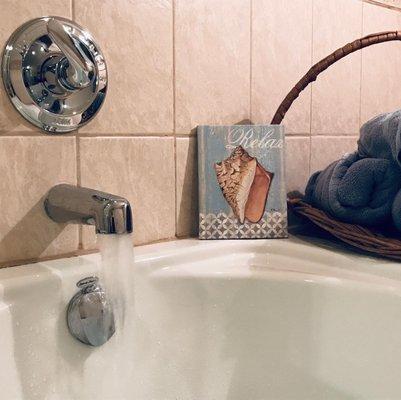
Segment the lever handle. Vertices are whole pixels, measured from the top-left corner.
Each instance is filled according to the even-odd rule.
[[[64,25],[54,18],[50,18],[47,23],[47,31],[49,36],[52,40],[59,48],[65,56],[70,64],[65,78],[72,87],[76,89],[87,87],[90,83],[90,74],[94,68],[93,64],[80,47],[76,39],[65,29]]]

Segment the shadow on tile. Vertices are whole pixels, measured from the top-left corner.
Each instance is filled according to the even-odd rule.
[[[60,234],[67,225],[53,223],[46,215],[43,208],[44,195],[19,222],[0,240],[0,264],[16,260],[16,261],[28,259],[30,260],[39,258]]]
[[[198,179],[197,156],[197,143],[196,139],[191,139],[194,140],[194,145],[189,147],[188,154],[188,162],[186,163],[184,177],[182,183],[182,193],[181,200],[177,214],[177,237],[194,236],[198,236],[198,217],[199,213],[198,200]]]

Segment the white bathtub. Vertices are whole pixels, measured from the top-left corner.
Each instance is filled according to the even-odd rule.
[[[188,240],[146,246],[136,249],[135,276],[135,305],[131,305],[127,315],[134,324],[126,333],[119,332],[101,348],[89,348],[69,336],[65,321],[66,304],[76,291],[75,284],[78,279],[96,273],[99,255],[91,255],[0,270],[0,399],[129,400],[159,400],[372,399],[401,399],[401,264],[336,252],[307,244],[297,239],[267,241],[233,241],[203,242]]]

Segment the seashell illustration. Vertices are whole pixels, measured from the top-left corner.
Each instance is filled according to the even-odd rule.
[[[262,218],[265,208],[266,202],[271,184],[274,174],[264,169],[258,162],[256,158],[252,157],[244,150],[242,146],[238,146],[233,151],[229,157],[222,161],[214,164],[214,167],[219,185],[226,200],[241,223],[244,223],[245,218],[251,222],[256,223]]]

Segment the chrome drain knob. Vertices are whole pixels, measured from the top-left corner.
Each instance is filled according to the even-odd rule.
[[[67,311],[67,323],[70,333],[77,339],[85,344],[93,346],[100,346],[107,342],[115,332],[115,327],[114,316],[111,302],[108,299],[105,292],[99,284],[97,277],[88,277],[80,280],[76,286],[81,290],[75,294],[69,303]]]

